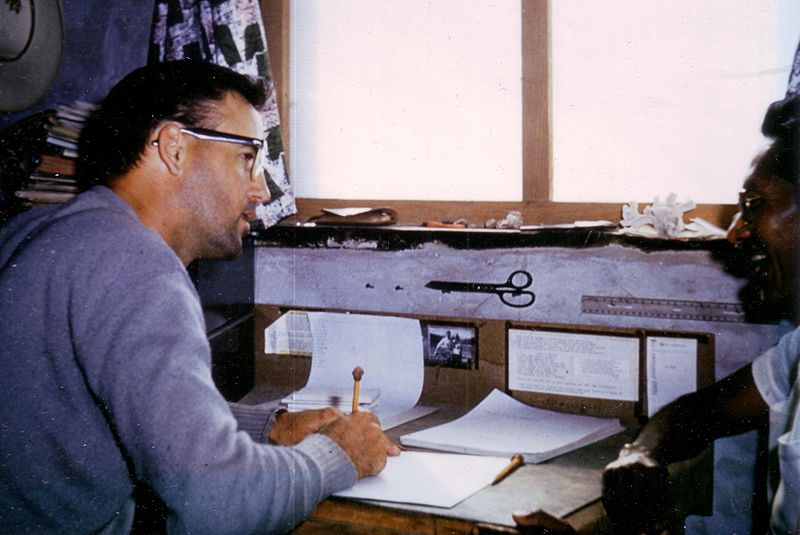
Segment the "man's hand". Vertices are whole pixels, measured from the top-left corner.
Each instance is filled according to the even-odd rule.
[[[530,512],[515,512],[511,514],[516,524],[516,528],[503,527],[491,524],[478,524],[472,528],[472,535],[505,535],[509,534],[522,535],[577,535],[577,531],[568,523],[553,516],[542,510],[538,510]]]
[[[373,413],[366,411],[360,411],[335,420],[322,427],[319,432],[331,438],[343,449],[355,466],[358,478],[374,475],[380,472],[385,466],[387,455],[395,456],[400,454],[400,449],[387,438],[382,431],[377,417]]]
[[[521,535],[577,535],[576,531],[570,524],[559,519],[542,510],[526,513],[513,513],[512,516]]]
[[[647,448],[634,444],[626,444],[621,451],[618,459],[607,465],[603,474],[603,495],[602,500],[608,516],[614,528],[615,534],[625,535],[630,534],[660,534],[664,529],[664,520],[669,513],[669,481],[667,468],[656,461],[651,453]]]
[[[328,408],[296,412],[285,412],[278,415],[272,425],[269,435],[269,442],[276,445],[291,446],[298,443],[310,434],[318,432],[322,427],[342,417],[342,413],[336,409],[328,407]]]

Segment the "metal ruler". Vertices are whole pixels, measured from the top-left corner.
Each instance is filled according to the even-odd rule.
[[[581,299],[581,312],[587,314],[597,314],[677,319],[686,320],[724,322],[746,322],[744,310],[741,304],[698,301],[647,298],[625,297],[599,296],[584,295]]]

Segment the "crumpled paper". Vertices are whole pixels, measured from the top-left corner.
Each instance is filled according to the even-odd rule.
[[[683,214],[696,208],[696,203],[691,200],[679,203],[675,194],[671,192],[663,203],[657,195],[652,205],[645,207],[642,213],[639,212],[638,203],[633,201],[622,207],[622,217],[620,234],[636,236],[670,239],[725,239],[726,231],[698,217],[690,219],[690,223],[684,223]]]
[[[520,229],[524,223],[522,213],[518,211],[509,211],[504,219],[499,220],[499,221],[492,218],[488,219],[484,222],[484,228],[510,229]]]

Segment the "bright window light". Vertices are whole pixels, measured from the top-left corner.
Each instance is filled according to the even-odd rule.
[[[518,1],[462,0],[304,0],[291,3],[291,152],[291,173],[297,196],[319,198],[435,200],[521,200],[521,96],[520,5]]]
[[[783,97],[799,35],[800,5],[796,0],[734,0],[712,1],[682,0],[574,0],[551,2],[553,154],[553,199],[557,201],[605,202],[624,201],[652,201],[657,194],[662,200],[670,193],[702,203],[735,203],[737,192],[764,140],[759,129],[768,104]]]
[[[291,177],[298,197],[360,199],[522,201],[520,0],[294,0],[291,5],[290,77]],[[800,32],[800,3],[795,0],[670,0],[572,0],[550,2],[553,200],[568,202],[645,202],[672,194],[701,203],[732,203],[752,160],[764,143],[758,129],[768,103],[782,98]]]

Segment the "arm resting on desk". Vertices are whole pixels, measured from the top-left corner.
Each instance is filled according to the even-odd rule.
[[[254,405],[228,402],[228,404],[238,424],[238,430],[247,432],[255,442],[287,446],[292,446],[298,443],[310,434],[319,432],[322,427],[342,417],[342,413],[332,408],[317,409],[292,413],[280,408],[280,400],[276,400]]]
[[[768,410],[768,406],[760,396],[748,365],[723,380],[697,392],[679,398],[659,411],[642,429],[634,441],[624,446],[617,460],[607,466],[603,476],[603,503],[617,533],[660,533],[664,527],[664,520],[670,513],[668,464],[693,458],[702,452],[717,438],[741,433],[756,427]]]
[[[247,432],[255,442],[263,443],[267,443],[271,428],[277,411],[279,407],[279,400],[276,400],[256,405],[252,405],[228,402],[228,405],[236,420],[238,425],[238,430]]]

